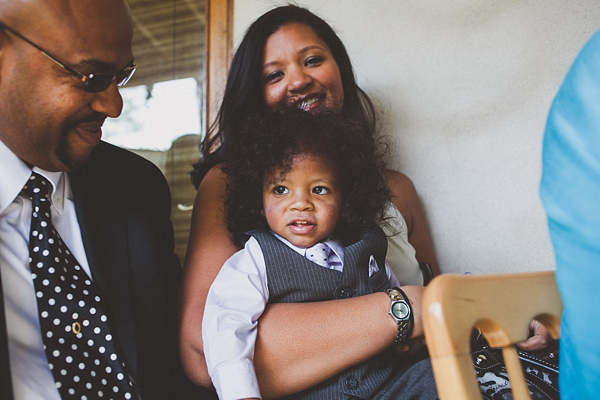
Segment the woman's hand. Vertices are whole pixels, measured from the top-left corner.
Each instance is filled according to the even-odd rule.
[[[404,343],[397,345],[394,349],[397,353],[403,356],[413,356],[418,354],[426,348],[426,343],[424,337],[420,337],[412,339]]]
[[[519,348],[526,351],[534,351],[543,350],[547,348],[554,343],[554,340],[544,325],[535,319],[531,321],[529,328],[531,335],[527,341],[518,344]]]

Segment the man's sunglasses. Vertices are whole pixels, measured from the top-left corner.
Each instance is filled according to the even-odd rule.
[[[1,22],[0,23],[0,29],[4,29],[32,46],[41,52],[45,56],[81,81],[83,85],[83,90],[94,93],[104,91],[116,80],[118,86],[124,86],[131,78],[136,70],[137,66],[133,64],[116,73],[97,73],[83,74],[68,66],[68,65],[49,53],[45,50],[13,29]]]

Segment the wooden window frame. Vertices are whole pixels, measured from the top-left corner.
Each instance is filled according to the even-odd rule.
[[[206,132],[216,117],[226,82],[230,63],[233,53],[232,49],[233,23],[233,0],[208,0],[207,40],[206,69]]]

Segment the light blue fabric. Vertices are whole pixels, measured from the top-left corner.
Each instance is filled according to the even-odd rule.
[[[543,146],[543,173],[540,190],[542,201],[547,211],[550,234],[556,255],[556,278],[564,308],[561,326],[560,354],[559,358],[561,399],[598,399],[600,395],[600,154],[600,30],[586,44],[574,62],[555,98],[548,117]]]

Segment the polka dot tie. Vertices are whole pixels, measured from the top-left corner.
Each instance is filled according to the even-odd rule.
[[[100,291],[70,252],[53,226],[51,220],[50,202],[48,195],[51,185],[45,178],[34,172],[22,191],[32,200],[32,216],[29,246],[30,254],[30,267],[38,304],[39,318],[47,360],[62,399],[128,399],[137,398],[136,391],[119,353],[118,347],[110,331],[106,315],[102,310]]]
[[[310,260],[314,262],[323,267],[329,268],[329,257],[331,252],[332,252],[331,248],[327,244],[318,242],[314,245],[306,250],[306,257]]]

